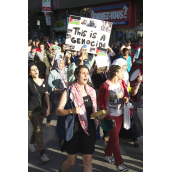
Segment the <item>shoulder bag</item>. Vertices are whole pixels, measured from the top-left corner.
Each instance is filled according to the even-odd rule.
[[[37,92],[40,106],[41,115],[46,115],[47,109],[47,107],[42,105],[41,97],[35,85],[33,79],[32,81],[34,86]]]
[[[56,129],[56,133],[59,138],[68,141],[73,137],[73,130],[75,118],[75,115],[74,114],[71,114],[63,116],[58,116]],[[71,101],[69,97],[70,91],[68,87],[67,90],[67,102],[64,109],[73,109],[72,101]]]

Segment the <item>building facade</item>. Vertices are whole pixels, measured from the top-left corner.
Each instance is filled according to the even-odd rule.
[[[113,41],[117,41],[119,45],[120,41],[127,41],[133,34],[135,37],[135,39],[142,38],[143,36],[143,0],[130,0],[126,1],[120,0],[121,1],[109,0],[89,0],[85,1],[77,0],[54,0],[53,2],[53,6],[55,22],[58,21],[66,22],[66,27],[68,23],[68,17],[71,15],[75,15],[79,16],[92,18],[97,19],[113,22],[113,28],[111,32],[111,37],[109,43],[111,45]],[[63,30],[56,29],[56,25],[54,25],[55,30],[55,34],[56,36],[60,35],[63,37],[67,36],[66,35],[66,31],[65,27]]]

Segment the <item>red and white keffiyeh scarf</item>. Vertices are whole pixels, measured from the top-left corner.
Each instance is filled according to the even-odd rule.
[[[79,83],[74,83],[70,86],[69,87],[70,91],[71,91],[70,95],[70,99],[71,99],[75,106],[76,107],[82,106],[81,107],[81,109],[79,114],[78,115],[79,120],[82,127],[84,131],[88,136],[90,134],[87,132],[88,128],[88,124],[87,115],[86,109],[84,105],[84,101],[80,90],[78,84]],[[91,113],[95,113],[97,110],[97,106],[96,99],[95,90],[87,84],[86,83],[85,88],[86,92],[90,97],[92,101],[93,108],[93,112]],[[94,119],[95,125],[96,125],[96,129],[97,129],[98,123],[96,119]]]

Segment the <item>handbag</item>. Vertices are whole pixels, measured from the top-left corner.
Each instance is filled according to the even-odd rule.
[[[47,109],[47,107],[42,105],[41,100],[40,94],[39,93],[34,83],[34,81],[32,81],[35,88],[37,92],[40,105],[41,116],[42,115],[46,115]]]

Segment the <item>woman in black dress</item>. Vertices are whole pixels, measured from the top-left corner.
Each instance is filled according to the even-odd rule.
[[[61,171],[63,172],[67,172],[71,167],[75,165],[76,160],[77,156],[77,153],[80,152],[83,154],[83,171],[86,172],[92,172],[92,155],[94,151],[94,147],[96,140],[96,130],[97,124],[98,124],[96,120],[90,119],[90,115],[95,112],[97,111],[96,95],[95,91],[92,87],[87,84],[89,75],[89,71],[87,67],[82,65],[81,65],[76,68],[76,69],[74,74],[77,80],[69,87],[70,92],[69,97],[70,99],[73,103],[73,109],[69,109],[65,110],[64,108],[67,102],[67,91],[65,90],[62,95],[58,106],[56,110],[56,114],[62,116],[71,114],[75,114],[75,119],[73,127],[73,134],[72,138],[68,141],[64,140],[61,139],[61,149],[62,151],[66,150],[67,154],[67,160],[63,162]],[[99,116],[99,120],[100,119],[104,118],[106,116],[103,115]]]

